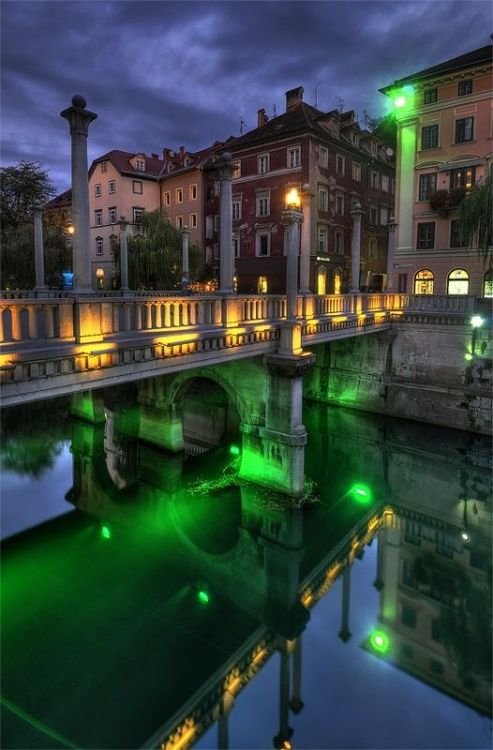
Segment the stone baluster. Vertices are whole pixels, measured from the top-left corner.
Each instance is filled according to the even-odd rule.
[[[5,337],[4,331],[3,316],[3,309],[0,309],[0,342],[4,343]]]
[[[54,338],[55,334],[54,318],[55,312],[55,308],[52,304],[51,306],[44,306],[45,318],[45,323],[46,337],[52,339],[50,338]]]
[[[69,122],[71,139],[72,191],[72,220],[74,228],[73,247],[74,293],[91,293],[91,267],[88,172],[87,149],[87,140],[89,124],[97,118],[96,114],[85,109],[86,101],[83,96],[75,95],[72,99],[72,106],[62,111],[60,115]]]
[[[152,303],[147,303],[146,306],[146,329],[148,330],[152,329],[152,307],[153,307]]]
[[[140,331],[142,328],[142,308],[141,304],[137,302],[135,305],[135,330]]]
[[[28,315],[28,323],[29,339],[38,339],[37,313],[38,309],[37,305],[28,305],[27,309]]]
[[[11,311],[12,339],[15,341],[19,341],[22,340],[21,321],[20,312],[20,308],[16,306],[12,306]]]
[[[125,302],[124,307],[124,330],[126,331],[130,331],[131,329],[132,309],[133,305]]]

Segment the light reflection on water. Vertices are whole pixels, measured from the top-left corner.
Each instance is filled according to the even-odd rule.
[[[210,495],[193,494],[198,478],[209,481],[231,460],[226,451],[215,451],[215,464],[205,454],[185,463],[138,444],[127,432],[110,445],[102,427],[72,423],[72,451],[65,441],[52,466],[35,479],[5,471],[2,480],[2,534],[7,538],[31,527],[32,531],[6,543],[4,630],[4,687],[7,699],[42,724],[81,747],[137,747],[181,713],[179,707],[206,683],[230,658],[259,629],[279,645],[302,634],[302,712],[289,711],[290,744],[302,748],[489,748],[491,723],[478,712],[487,650],[450,655],[430,635],[430,623],[445,605],[437,597],[449,570],[465,587],[452,591],[446,607],[455,612],[457,595],[474,609],[469,578],[482,588],[484,611],[491,612],[491,484],[482,441],[458,433],[307,404],[304,417],[310,435],[306,458],[306,473],[319,485],[320,503],[284,513],[272,505],[261,508],[247,488],[218,488]],[[228,715],[230,748],[271,748],[280,734],[280,652],[273,648],[260,669],[244,682]],[[4,729],[9,747],[45,746],[47,733],[8,711]],[[342,573],[325,590],[320,580],[340,545],[341,572],[350,554],[350,603],[346,615],[351,638],[340,639],[344,602]],[[361,559],[353,559],[351,543],[372,514],[391,505],[394,510]],[[393,651],[386,660],[363,648],[376,625],[389,632]],[[195,734],[197,748],[218,747],[217,721]],[[374,498],[367,508],[350,501],[355,481],[371,488]],[[413,580],[417,560],[430,554],[435,577]],[[464,657],[476,686],[462,679],[453,664]],[[313,598],[306,627],[299,596],[308,590]],[[47,523],[41,536],[33,526],[72,510],[72,518]],[[448,635],[470,645],[466,627],[457,635],[452,617]],[[211,596],[207,607],[197,603],[196,592],[204,585]],[[444,678],[431,674],[430,663],[438,657],[445,669]],[[401,658],[404,645],[413,647],[413,662]],[[383,586],[376,588],[383,549]],[[102,521],[112,530],[110,536],[99,534]],[[411,627],[412,615],[404,607],[417,611],[417,622]],[[470,541],[461,538],[466,528]]]

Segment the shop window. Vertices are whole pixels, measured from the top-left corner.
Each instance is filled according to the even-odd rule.
[[[447,285],[447,294],[456,295],[467,295],[469,290],[469,274],[463,269],[455,269],[448,274]]]
[[[433,294],[434,288],[434,274],[429,270],[425,269],[420,271],[415,275],[414,282],[414,294]]]

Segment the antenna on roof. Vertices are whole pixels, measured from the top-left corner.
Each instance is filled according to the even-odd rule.
[[[240,116],[240,135],[243,135],[245,123],[242,116]]]
[[[342,112],[344,107],[344,99],[338,96],[336,96],[336,97],[338,104],[337,108],[338,112]]]
[[[277,114],[276,108],[276,104],[274,102],[273,109],[273,117],[275,118]]]

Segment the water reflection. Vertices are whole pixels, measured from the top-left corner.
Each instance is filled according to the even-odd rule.
[[[347,653],[347,671],[355,658],[362,680],[379,660],[487,715],[491,710],[491,495],[485,443],[456,433],[307,405],[304,418],[310,435],[305,472],[318,485],[319,502],[302,507],[283,507],[277,497],[235,480],[236,458],[224,447],[191,459],[163,453],[138,440],[138,416],[130,399],[119,402],[114,395],[105,403],[106,423],[90,424],[78,419],[71,420],[72,486],[66,497],[74,512],[7,540],[4,548],[3,577],[3,730],[5,747],[163,747],[176,750],[205,742],[204,747],[338,746],[334,727],[351,710],[351,723],[365,708],[338,703],[329,733],[324,712],[311,712],[321,691],[336,691],[342,675],[305,666],[305,651],[357,647]],[[452,747],[441,726],[442,743],[421,744],[419,731],[408,726],[404,737],[389,740],[391,747]],[[264,720],[255,691],[276,660],[278,665]],[[373,610],[359,583],[359,566],[368,566],[378,604]],[[230,737],[231,721],[247,710],[246,735]],[[385,747],[383,740],[369,734],[351,747]],[[468,726],[469,747],[481,747],[480,725]],[[318,617],[328,600],[333,608],[334,628]],[[405,723],[400,695],[392,711]],[[254,739],[253,723],[262,724],[262,740]],[[315,723],[319,741],[312,740]]]

